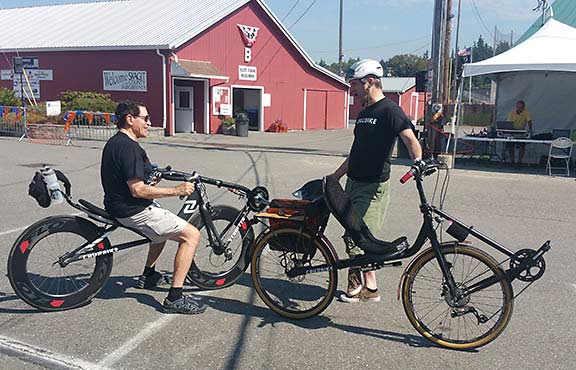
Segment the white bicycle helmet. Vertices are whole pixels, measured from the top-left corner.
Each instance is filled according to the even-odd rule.
[[[357,79],[362,79],[366,77],[371,75],[380,78],[383,76],[383,70],[382,66],[378,61],[370,59],[364,59],[355,63],[346,71],[345,75],[346,81]]]

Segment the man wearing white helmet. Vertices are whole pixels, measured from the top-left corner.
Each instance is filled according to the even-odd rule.
[[[412,160],[420,160],[422,153],[420,145],[412,130],[412,124],[400,107],[383,95],[381,79],[383,75],[382,66],[376,60],[364,59],[353,64],[346,72],[346,79],[350,86],[350,94],[360,99],[364,107],[357,117],[354,132],[354,140],[348,157],[333,175],[339,179],[347,174],[346,190],[355,208],[373,234],[381,230],[389,199],[390,160],[396,137],[400,137],[406,145]],[[346,302],[373,302],[381,300],[378,292],[375,271],[370,271],[362,274],[358,268],[351,268],[348,273],[348,289],[339,299]],[[353,258],[364,253],[348,236],[344,235],[347,253]]]

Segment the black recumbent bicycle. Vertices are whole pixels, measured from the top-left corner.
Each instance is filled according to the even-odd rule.
[[[65,215],[47,217],[28,227],[15,241],[8,258],[8,276],[15,293],[29,305],[45,311],[56,311],[74,308],[84,305],[100,292],[111,272],[114,252],[146,244],[151,241],[145,238],[116,245],[110,244],[109,235],[119,228],[125,228],[104,210],[83,199],[74,202],[71,196],[71,183],[62,172],[57,171],[65,189],[64,197],[69,205],[83,212],[90,220],[79,216]],[[201,240],[187,277],[192,283],[204,289],[217,289],[229,286],[235,282],[247,268],[251,258],[249,251],[254,239],[253,218],[249,220],[249,214],[264,209],[268,203],[268,190],[260,185],[251,190],[241,185],[201,176],[196,173],[179,172],[167,167],[155,170],[151,177],[174,181],[186,181],[195,183],[195,191],[185,199],[178,215],[199,229],[201,233]],[[225,205],[212,206],[207,196],[205,184],[228,189],[244,200],[245,204],[241,210]]]
[[[446,166],[434,160],[413,165],[400,181],[404,183],[413,177],[418,191],[423,222],[416,240],[410,247],[405,236],[389,242],[376,239],[353,209],[349,198],[334,177],[323,178],[322,191],[323,196],[317,199],[312,218],[307,216],[308,209],[293,218],[290,225],[271,229],[257,238],[253,252],[251,271],[254,285],[259,296],[268,307],[280,315],[293,319],[304,319],[320,313],[332,302],[337,286],[337,270],[357,266],[366,271],[401,265],[401,260],[415,255],[429,242],[430,246],[413,259],[405,269],[400,281],[398,293],[402,298],[404,310],[411,324],[422,336],[440,346],[455,349],[468,349],[482,346],[494,340],[505,328],[511,317],[514,298],[542,276],[545,270],[543,254],[550,249],[550,240],[537,249],[523,249],[515,252],[429,203],[424,192],[423,178]],[[324,233],[330,212],[335,217],[365,254],[355,258],[340,260]],[[502,262],[497,262],[491,255],[467,242],[469,234],[507,256]],[[440,243],[436,228],[445,223],[450,225],[445,231],[457,240]],[[513,291],[512,282],[517,280],[528,283],[516,296]],[[450,176],[447,170],[440,198],[445,197],[446,181]],[[326,202],[322,212],[318,205],[320,201]]]

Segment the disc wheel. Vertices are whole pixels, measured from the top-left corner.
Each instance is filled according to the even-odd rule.
[[[495,260],[484,252],[474,247],[453,244],[441,247],[441,253],[445,256],[459,291],[463,290],[482,280],[489,278],[494,279],[495,283],[470,295],[451,297],[433,250],[429,249],[421,254],[410,264],[405,273],[402,289],[403,306],[409,320],[416,330],[427,339],[440,346],[461,350],[480,347],[492,341],[502,333],[510,319],[513,308],[513,294],[511,285],[505,278],[504,273]]]
[[[294,229],[279,229],[267,232],[257,244],[253,252],[251,270],[252,279],[257,293],[264,303],[276,313],[291,319],[304,319],[317,315],[326,309],[333,299],[337,284],[337,269],[315,271],[290,277],[289,272],[296,268],[312,268],[320,266],[329,266],[335,264],[336,258],[332,249],[323,242],[307,234]]]
[[[95,295],[99,293],[111,272],[113,259],[112,254],[106,254],[93,258],[84,259],[70,263],[62,268],[57,262],[60,257],[84,244],[99,237],[98,228],[92,223],[79,217],[67,216],[56,216],[44,219],[32,225],[22,233],[11,249],[8,260],[8,276],[13,289],[18,296],[30,305],[44,311],[58,311],[74,308],[88,303]],[[94,251],[98,251],[111,248],[108,239],[104,240],[93,247]]]

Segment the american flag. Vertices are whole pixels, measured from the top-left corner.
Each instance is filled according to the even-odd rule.
[[[462,57],[466,57],[471,55],[471,47],[468,47],[463,49],[457,52],[458,56]]]

